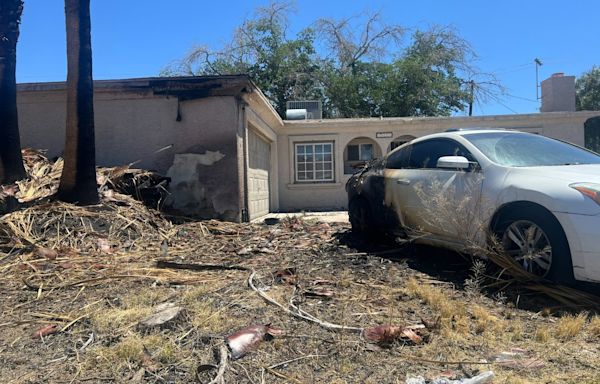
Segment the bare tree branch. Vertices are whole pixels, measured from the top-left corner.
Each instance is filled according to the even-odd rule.
[[[366,58],[377,59],[381,59],[384,55],[390,51],[386,48],[391,44],[399,44],[404,33],[405,29],[398,25],[388,25],[382,22],[380,12],[366,14],[366,21],[364,21],[362,27],[358,27],[352,23],[352,19],[358,19],[362,17],[361,15],[348,18],[336,21],[331,19],[319,19],[315,24],[317,29],[322,35],[326,43],[335,54],[340,67],[352,67],[358,62]],[[355,30],[361,29],[360,37],[356,38]]]

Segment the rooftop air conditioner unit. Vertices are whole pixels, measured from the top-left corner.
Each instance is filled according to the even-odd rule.
[[[306,110],[306,119],[322,119],[322,102],[318,100],[312,100],[310,101],[288,101],[286,104],[286,108],[289,112],[289,110]]]

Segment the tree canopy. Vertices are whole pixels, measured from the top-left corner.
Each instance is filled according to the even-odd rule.
[[[576,81],[576,102],[577,110],[600,110],[600,67],[594,66],[592,69],[582,74]]]
[[[163,70],[162,75],[200,75],[249,74],[269,99],[280,115],[285,116],[286,101],[322,99],[325,117],[371,117],[448,115],[465,109],[471,100],[469,85],[478,74],[471,64],[476,57],[469,44],[450,28],[438,27],[413,31],[409,36],[402,26],[384,23],[379,13],[368,13],[341,20],[319,19],[293,36],[289,34],[289,16],[293,9],[289,3],[272,3],[266,7],[258,8],[254,15],[243,22],[234,32],[232,40],[219,49],[213,50],[205,46],[195,47],[182,59],[171,64]]]

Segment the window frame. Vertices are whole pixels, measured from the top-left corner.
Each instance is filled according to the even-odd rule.
[[[359,143],[357,144],[348,144],[347,147],[347,157],[349,157],[345,160],[348,162],[366,162],[375,159],[374,152],[374,145],[371,143]],[[355,159],[350,159],[349,156],[349,147],[357,147],[358,151],[357,153],[359,158]],[[370,146],[370,151],[371,157],[368,159],[363,159],[362,157],[363,151],[364,153],[363,147],[365,146]]]
[[[413,160],[414,148],[426,144],[430,144],[433,142],[444,142],[449,143],[455,146],[466,153],[463,155],[458,154],[448,155],[443,156],[462,156],[466,157],[470,161],[474,161],[474,157],[470,151],[461,143],[451,138],[445,137],[439,137],[426,140],[415,143],[412,143],[410,155],[408,163],[407,169],[435,170],[454,171],[450,169],[440,168],[436,166],[430,167],[426,167],[422,166],[418,167],[414,166]]]
[[[450,143],[458,148],[462,151],[464,151],[465,157],[471,162],[478,163],[476,159],[470,151],[460,142],[451,138],[445,137],[439,137],[414,143],[412,142],[407,145],[402,147],[396,151],[391,153],[388,156],[400,157],[401,153],[406,152],[408,153],[407,158],[402,159],[398,159],[400,163],[391,167],[389,165],[386,158],[386,163],[385,167],[389,169],[402,169],[425,170],[452,171],[454,170],[436,167],[417,167],[413,166],[413,161],[414,147],[433,142],[443,142]],[[444,155],[448,157],[453,155]]]
[[[317,142],[294,142],[294,182],[300,184],[308,184],[331,183],[335,183],[335,146],[333,141],[319,141]],[[308,146],[312,147],[312,153],[313,157],[312,164],[312,168],[313,178],[300,180],[298,177],[299,173],[298,164],[299,166],[298,155],[299,157],[298,148],[300,146],[306,147]],[[319,145],[329,145],[330,149],[331,161],[324,161],[317,162],[315,158],[315,147]],[[316,179],[316,171],[317,173],[316,165],[318,163],[324,164],[327,163],[331,163],[331,178]],[[319,170],[324,173],[329,171]],[[310,164],[307,162],[301,162],[305,164]],[[327,154],[325,151],[323,155]],[[306,170],[302,171],[306,173]]]
[[[398,149],[388,155],[385,162],[385,169],[407,169],[409,163],[410,157],[412,150],[412,144],[403,145]],[[390,164],[390,160],[393,160],[397,162],[397,164]]]

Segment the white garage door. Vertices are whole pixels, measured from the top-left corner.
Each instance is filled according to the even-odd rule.
[[[248,151],[249,159],[248,182],[248,210],[250,221],[269,213],[269,182],[270,160],[270,144],[251,129],[248,132]]]

